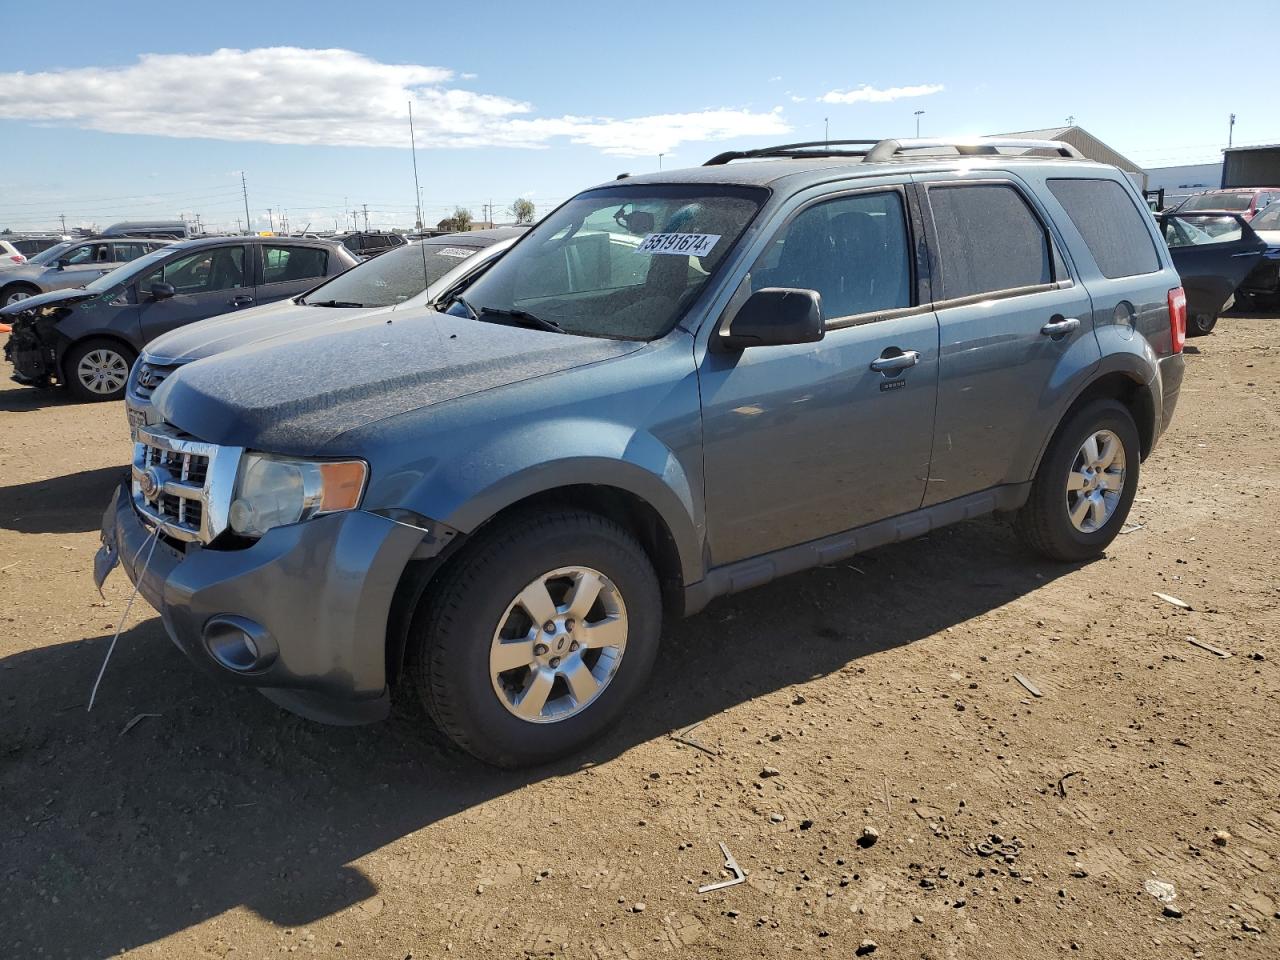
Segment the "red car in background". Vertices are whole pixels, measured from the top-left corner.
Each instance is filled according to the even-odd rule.
[[[1174,212],[1182,213],[1208,211],[1228,211],[1241,214],[1246,221],[1250,221],[1270,203],[1280,200],[1280,187],[1241,187],[1210,190],[1190,197],[1177,207]]]

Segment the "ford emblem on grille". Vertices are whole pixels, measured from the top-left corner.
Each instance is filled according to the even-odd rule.
[[[162,471],[153,466],[142,473],[138,481],[140,491],[147,502],[154,502],[158,497],[167,478]]]

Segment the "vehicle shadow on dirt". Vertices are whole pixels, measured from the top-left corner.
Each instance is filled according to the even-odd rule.
[[[78,404],[64,389],[43,389],[32,387],[0,390],[0,412],[11,412],[16,413],[29,412],[51,407],[74,406]]]
[[[128,467],[113,466],[36,481],[0,487],[0,528],[26,533],[65,533],[88,532],[100,529],[103,514],[117,485],[128,476]]]
[[[667,628],[655,674],[624,724],[581,757],[530,771],[505,772],[487,768],[443,744],[416,709],[402,709],[387,723],[361,728],[325,728],[285,714],[251,691],[216,683],[197,673],[167,639],[154,616],[123,634],[92,714],[84,708],[121,604],[90,610],[89,639],[45,646],[0,661],[0,814],[8,828],[0,840],[0,859],[8,893],[0,921],[0,943],[15,954],[105,955],[149,943],[242,905],[282,926],[296,927],[359,904],[380,892],[353,861],[441,820],[543,779],[570,775],[583,765],[609,762],[632,747],[702,720],[698,738],[716,744],[721,712],[761,695],[840,671],[864,657],[919,640],[1008,603],[1072,569],[1033,560],[1017,545],[1006,525],[990,519],[965,524],[716,602],[700,615]],[[857,672],[846,670],[850,696],[859,699]],[[672,764],[687,765],[687,758],[673,751]]]

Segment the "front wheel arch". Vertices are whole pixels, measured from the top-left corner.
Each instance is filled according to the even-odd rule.
[[[38,295],[42,292],[39,287],[33,284],[21,281],[15,281],[0,288],[0,306],[5,305],[10,295],[16,292],[25,291],[29,292],[30,297]]]
[[[508,504],[465,536],[455,536],[435,557],[425,560],[412,560],[406,565],[396,589],[388,619],[386,646],[386,673],[389,683],[394,684],[402,674],[411,627],[425,605],[429,588],[463,546],[483,530],[518,515],[539,511],[584,510],[616,523],[639,542],[657,573],[662,593],[665,613],[673,617],[681,615],[684,598],[684,569],[675,539],[664,517],[653,505],[628,489],[606,485],[579,484],[549,489],[532,494]]]

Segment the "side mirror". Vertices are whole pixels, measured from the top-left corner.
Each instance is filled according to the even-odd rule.
[[[822,314],[820,293],[808,289],[764,288],[753,293],[721,329],[713,341],[723,350],[740,350],[750,347],[788,345],[821,341],[826,333]]]
[[[56,260],[54,265],[56,269],[60,271],[65,269],[69,262],[69,261],[63,258],[58,258],[60,259]]]
[[[172,284],[161,282],[151,284],[150,291],[150,295],[153,300],[163,300],[171,298],[176,295],[176,291]]]

